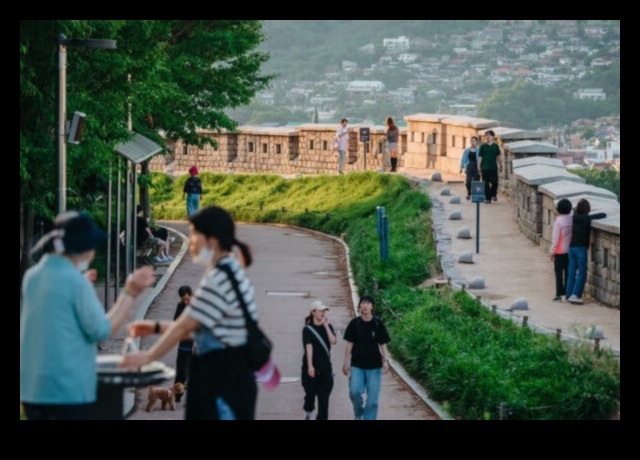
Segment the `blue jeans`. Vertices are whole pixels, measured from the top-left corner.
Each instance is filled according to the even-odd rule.
[[[587,258],[588,256],[586,247],[569,247],[569,256],[566,291],[566,297],[568,298],[574,295],[580,299],[582,296],[587,277]]]
[[[190,216],[196,212],[199,208],[199,194],[189,194],[188,193],[186,202],[187,208],[188,216]]]
[[[353,406],[355,419],[373,420],[377,420],[378,403],[381,386],[382,368],[370,369],[364,369],[356,367],[351,367],[349,382],[349,393]],[[366,393],[366,404],[363,400],[363,393]]]

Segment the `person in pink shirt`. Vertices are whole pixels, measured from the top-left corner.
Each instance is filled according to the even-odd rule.
[[[550,249],[550,257],[554,264],[555,280],[556,289],[553,301],[560,302],[566,291],[568,270],[568,253],[572,232],[572,224],[573,220],[571,215],[572,205],[568,199],[565,198],[558,201],[556,207],[557,215],[554,223],[552,235],[552,243]]]

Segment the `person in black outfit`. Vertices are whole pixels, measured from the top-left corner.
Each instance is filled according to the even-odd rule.
[[[316,420],[328,420],[329,398],[334,385],[334,380],[330,355],[331,345],[337,343],[335,332],[326,315],[329,308],[320,301],[316,301],[312,305],[311,313],[305,320],[305,326],[302,332],[303,345],[304,349],[301,380],[305,394],[303,408],[306,414],[305,419],[310,421],[317,397],[318,410]]]
[[[573,304],[583,304],[582,296],[587,277],[587,272],[588,250],[590,242],[591,220],[606,218],[606,213],[601,213],[589,214],[591,210],[589,201],[585,199],[581,199],[577,204],[573,218],[571,241],[569,247],[569,255],[568,270],[566,290],[566,300]]]
[[[379,396],[382,382],[382,373],[388,369],[388,354],[387,343],[391,342],[388,332],[380,317],[374,314],[374,300],[371,296],[365,295],[360,300],[358,307],[359,315],[350,321],[344,333],[344,338],[347,342],[343,367],[343,374],[349,378],[349,395],[353,405],[355,420],[377,420]],[[366,395],[366,399],[362,396]]]
[[[183,198],[186,198],[186,203],[188,216],[193,215],[199,208],[203,193],[201,180],[198,176],[198,168],[194,165],[189,170],[190,177],[185,182],[183,189]]]
[[[191,339],[180,340],[178,346],[176,364],[176,373],[174,383],[182,383],[186,385],[188,378],[188,370],[191,357],[193,353],[193,349],[194,341]],[[184,285],[179,288],[178,293],[181,300],[177,305],[173,320],[175,321],[181,315],[184,309],[189,303],[193,294],[192,289],[189,285]],[[176,394],[175,401],[180,402],[183,394]]]

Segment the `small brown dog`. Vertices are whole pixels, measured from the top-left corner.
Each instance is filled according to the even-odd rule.
[[[175,398],[177,394],[184,394],[184,384],[179,382],[169,388],[159,387],[148,387],[148,399],[146,409],[149,413],[154,407],[157,401],[160,400],[162,410],[166,410],[167,404],[171,410],[175,410]]]

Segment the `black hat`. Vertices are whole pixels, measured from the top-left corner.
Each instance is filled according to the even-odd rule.
[[[74,216],[63,221],[60,226],[62,233],[63,252],[71,254],[79,254],[97,248],[105,242],[107,238],[107,233],[97,227],[89,215],[81,212]]]

